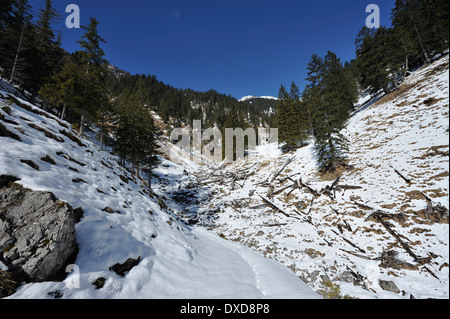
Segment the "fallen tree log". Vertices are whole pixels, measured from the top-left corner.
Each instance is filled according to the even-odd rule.
[[[201,182],[202,185],[206,185],[214,183],[218,183],[223,181],[223,178],[219,179],[210,181]]]
[[[411,182],[411,180],[407,178],[399,171],[393,167],[391,165],[391,167],[404,181],[408,184],[412,183]]]
[[[341,248],[339,248],[340,250],[357,257],[368,260],[377,260],[373,258],[372,258],[359,254],[352,252],[349,251]]]
[[[298,182],[296,180],[292,186],[291,185],[292,189],[287,195],[288,196],[294,191],[299,188]]]
[[[370,220],[378,221],[375,217],[374,215],[376,215],[381,218],[386,218],[394,220],[400,223],[400,224],[404,224],[406,221],[405,215],[403,213],[393,214],[386,213],[378,210],[368,216],[364,221],[366,222]]]
[[[294,159],[294,157],[291,158],[287,160],[287,161],[281,169],[277,171],[277,172],[272,178],[270,181],[271,184],[284,170]]]
[[[282,184],[287,180],[291,180],[289,181],[295,182],[292,178],[295,176],[299,175],[302,173],[297,173],[295,174],[294,174],[279,181],[280,184]]]
[[[439,279],[428,267],[424,266],[423,269],[424,269],[428,272],[435,278],[439,280]]]
[[[269,205],[265,203],[263,204],[258,205],[247,207],[250,209],[261,209],[268,206]]]
[[[386,229],[399,243],[411,257],[413,257],[415,261],[420,262],[418,261],[424,260],[423,258],[419,258],[410,248],[400,237],[382,218],[380,215],[375,213],[371,214],[375,219],[383,225]]]
[[[340,237],[346,242],[350,245],[355,248],[361,252],[365,254],[366,252],[365,250],[359,247],[353,243],[349,240],[344,237],[333,230],[331,230],[333,233]]]
[[[351,195],[350,200],[359,207],[365,210],[371,210],[375,211],[375,208],[372,207],[358,202],[353,198],[353,195],[352,197]]]
[[[341,236],[344,241],[351,245],[351,246],[355,248],[361,252],[365,254],[366,252],[365,250],[359,247],[353,243],[349,240],[342,236]]]
[[[273,195],[276,195],[282,192],[287,189],[291,188],[295,185],[291,185],[284,187],[278,190],[273,192]]]
[[[335,187],[334,190],[338,191],[347,190],[356,190],[364,188],[360,186],[344,185],[339,185]]]
[[[338,184],[340,180],[340,175],[332,184],[330,187],[331,190],[335,188]]]
[[[383,251],[379,259],[381,262],[380,266],[386,268],[401,269],[418,270],[417,266],[397,258],[399,252],[395,251]]]
[[[315,190],[308,185],[302,182],[301,184],[303,188],[304,187],[312,194],[316,197],[319,197],[320,195],[320,193]]]
[[[263,224],[255,225],[258,227],[272,227],[285,226],[289,224],[287,223],[277,223],[273,224]]]
[[[313,196],[309,205],[308,216],[311,212],[312,210],[312,208],[314,201],[315,196]]]
[[[266,204],[274,209],[278,212],[279,212],[289,218],[290,217],[291,217],[290,215],[286,213],[281,209],[267,199],[261,196],[260,197]]]

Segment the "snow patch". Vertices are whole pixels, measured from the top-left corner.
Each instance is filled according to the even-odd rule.
[[[250,95],[248,96],[243,97],[237,101],[242,102],[254,99],[265,99],[274,100],[278,100],[278,98],[271,96],[261,96],[259,97]]]

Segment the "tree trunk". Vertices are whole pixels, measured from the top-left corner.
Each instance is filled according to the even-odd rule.
[[[138,179],[140,178],[140,167],[139,163],[140,162],[136,163],[136,172],[135,174]]]
[[[63,120],[64,120],[67,107],[66,103],[64,103],[63,108],[60,119]]]
[[[417,27],[415,27],[417,35],[418,36],[420,45],[424,56],[426,61],[426,63],[430,63],[431,61],[426,50],[422,41],[420,38],[420,35],[419,35]]]
[[[399,85],[398,85],[396,77],[394,75],[393,82],[395,86],[395,89],[398,90],[399,89]]]
[[[17,64],[20,51],[22,44],[23,37],[25,29],[25,26],[23,26],[21,33],[21,34],[18,47],[16,53],[14,62],[11,74],[11,78],[10,80],[11,84],[13,82],[16,69]]]
[[[409,59],[407,47],[403,37],[402,36],[402,41],[405,52],[405,71],[402,78],[403,82],[406,78],[407,73],[409,70]]]
[[[80,127],[80,131],[79,129],[80,136],[83,136],[85,131],[84,127],[86,119],[86,116],[84,111],[81,116]]]
[[[311,113],[309,107],[309,105],[307,105],[307,109],[308,117],[309,131],[311,136],[315,136],[315,134],[313,126]]]
[[[37,95],[37,91],[34,87],[31,91],[31,95],[29,101],[31,104],[35,104],[35,100]]]
[[[426,63],[430,63],[431,61],[428,55],[428,54],[425,49],[423,42],[416,24],[411,14],[411,12],[409,15],[412,22],[414,26],[417,37],[418,40],[424,56],[426,61]]]
[[[152,186],[152,171],[150,168],[150,171],[148,173],[148,183],[150,190]]]

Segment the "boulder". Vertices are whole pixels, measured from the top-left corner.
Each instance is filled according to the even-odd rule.
[[[140,256],[136,259],[130,258],[125,262],[122,264],[118,263],[109,268],[110,271],[113,271],[120,276],[125,276],[125,273],[129,271],[137,265],[139,264],[141,256],[140,258]]]
[[[46,280],[63,280],[65,267],[74,261],[78,251],[76,242],[75,229],[75,219],[72,208],[67,203],[59,202],[51,192],[37,192],[22,188],[2,188],[0,192],[0,261],[8,267],[8,271],[18,271],[26,275],[29,281]]]
[[[383,290],[393,292],[398,294],[399,292],[400,294],[400,290],[397,286],[393,281],[386,281],[379,279],[379,285]]]

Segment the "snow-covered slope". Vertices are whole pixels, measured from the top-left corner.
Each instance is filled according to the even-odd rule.
[[[398,91],[362,108],[349,120],[345,132],[351,143],[349,158],[352,169],[337,172],[334,176],[319,176],[312,144],[298,150],[293,154],[282,154],[269,158],[263,153],[257,160],[233,164],[222,170],[214,170],[204,167],[196,173],[200,183],[209,187],[213,196],[207,207],[198,208],[203,222],[227,239],[244,244],[263,255],[273,259],[289,268],[317,291],[331,289],[325,283],[330,279],[340,290],[341,294],[359,298],[449,298],[449,226],[448,222],[449,192],[449,62],[448,55],[412,74]],[[337,186],[360,186],[341,189],[327,196],[324,192],[340,176]],[[300,181],[319,193],[316,197],[306,188],[292,188],[301,184]],[[274,180],[275,174],[289,159],[293,159]],[[209,213],[212,209],[217,212],[213,221]],[[278,208],[266,204],[262,196]],[[278,163],[276,169],[271,165],[276,159]]]
[[[157,169],[152,192],[116,164],[117,159],[86,140],[77,140],[68,125],[20,100],[11,100],[5,83],[0,91],[0,123],[21,140],[0,136],[0,174],[15,175],[25,187],[53,192],[58,198],[85,210],[84,218],[77,226],[77,239],[80,249],[76,263],[80,274],[72,274],[63,282],[36,283],[22,286],[12,298],[51,298],[59,293],[64,298],[314,298],[318,297],[300,278],[315,290],[361,298],[449,298],[449,235],[448,216],[439,220],[438,208],[448,208],[449,139],[449,73],[447,56],[413,73],[397,92],[360,108],[349,121],[345,132],[351,143],[349,158],[352,169],[330,176],[319,176],[312,145],[299,149],[293,154],[282,154],[268,146],[259,147],[257,159],[215,169],[186,162],[176,165],[164,159]],[[339,176],[337,185],[357,186],[361,189],[337,190],[331,197],[324,194],[315,196],[306,188],[292,188],[299,180],[320,194]],[[123,277],[108,269],[115,264],[141,256],[139,264]],[[96,290],[92,283],[100,277],[107,279],[104,287]],[[38,171],[19,160],[31,160],[40,167]],[[55,161],[53,165],[42,159],[48,156]],[[197,226],[186,226],[181,219],[193,224],[198,222]],[[107,207],[121,214],[102,211]],[[278,208],[266,205],[262,197]],[[73,287],[79,278],[80,288]],[[285,163],[289,164],[276,176]]]
[[[52,298],[56,296],[64,298],[315,298],[319,297],[292,273],[274,261],[263,258],[246,247],[225,240],[202,228],[185,226],[172,211],[172,202],[166,198],[160,186],[158,195],[148,189],[144,182],[135,178],[117,164],[117,158],[98,148],[94,143],[78,137],[68,124],[1,89],[0,94],[0,123],[3,127],[0,139],[0,175],[12,175],[20,179],[18,183],[33,190],[53,192],[58,199],[67,202],[74,208],[82,207],[85,216],[76,226],[76,233],[79,249],[75,271],[62,282],[48,282],[23,285],[11,298]],[[174,165],[163,159],[158,173],[175,183],[186,178],[182,171],[194,169]],[[129,258],[139,258],[141,262],[122,277],[110,270],[113,265],[124,262]],[[98,290],[93,284],[99,277],[106,280],[104,287]],[[2,89],[8,86],[2,82]],[[30,167],[31,162],[38,166]],[[4,271],[5,265],[0,265]]]

